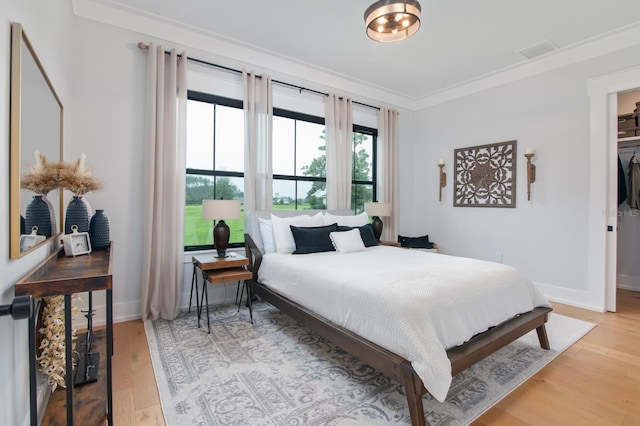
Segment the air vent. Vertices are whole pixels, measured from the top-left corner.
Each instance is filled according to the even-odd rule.
[[[554,44],[551,40],[547,39],[528,47],[523,49],[517,52],[528,59],[540,56],[555,50],[558,49],[558,46]]]

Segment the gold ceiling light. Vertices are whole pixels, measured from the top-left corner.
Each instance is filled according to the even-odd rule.
[[[420,27],[420,22],[421,6],[417,0],[407,0],[401,1],[395,0],[379,0],[367,8],[364,15],[367,35],[372,39],[379,42],[393,42],[402,40],[410,37],[417,32]]]

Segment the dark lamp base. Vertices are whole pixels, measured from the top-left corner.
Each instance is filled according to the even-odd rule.
[[[230,230],[228,226],[224,221],[225,220],[220,220],[213,230],[214,243],[217,253],[215,257],[219,258],[223,258],[227,257],[226,250],[227,249],[230,236]]]
[[[372,222],[372,227],[374,235],[376,239],[376,240],[380,240],[380,237],[382,233],[383,228],[383,224],[382,220],[377,216],[374,216]]]

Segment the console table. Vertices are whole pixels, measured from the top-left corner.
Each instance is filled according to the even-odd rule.
[[[75,257],[66,257],[62,246],[15,284],[15,296],[30,295],[34,298],[38,298],[60,295],[64,295],[65,305],[65,336],[66,374],[65,378],[66,388],[67,425],[73,425],[73,383],[72,352],[71,337],[72,333],[71,314],[71,295],[77,293],[106,290],[106,323],[107,334],[106,338],[107,386],[107,397],[106,412],[108,425],[113,425],[112,394],[113,317],[112,286],[113,256],[113,241],[107,250],[95,251],[89,254]],[[29,320],[30,417],[32,426],[37,426],[36,375],[36,318]]]

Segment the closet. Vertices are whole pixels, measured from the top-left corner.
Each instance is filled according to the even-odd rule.
[[[617,221],[618,225],[617,240],[617,287],[631,290],[640,291],[640,129],[637,115],[640,111],[640,90],[618,93],[618,156],[619,160],[618,201]],[[630,182],[629,169],[632,168],[632,177]],[[628,203],[633,202],[633,207]],[[636,190],[632,191],[632,185]]]

